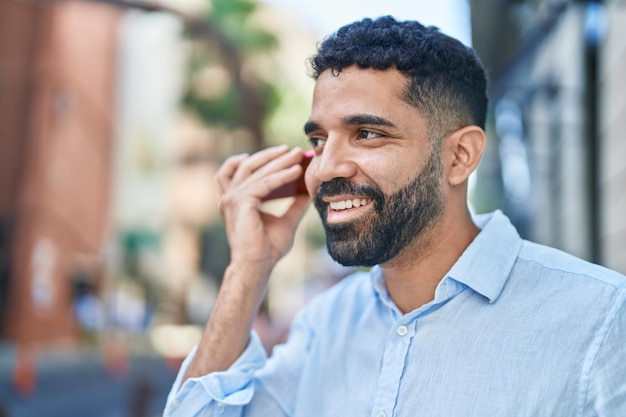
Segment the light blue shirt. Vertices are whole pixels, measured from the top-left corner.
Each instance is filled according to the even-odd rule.
[[[626,277],[550,248],[522,240],[507,218],[499,212],[474,218],[481,231],[437,287],[435,300],[403,316],[388,295],[380,267],[354,274],[310,302],[295,318],[287,344],[276,347],[268,360],[256,334],[238,361],[227,371],[187,380],[181,389],[180,382],[193,352],[186,360],[168,398],[164,416],[215,416],[382,417],[401,416],[438,417],[529,417],[626,416]]]

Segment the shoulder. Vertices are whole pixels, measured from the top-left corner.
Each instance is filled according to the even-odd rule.
[[[612,317],[623,307],[626,300],[626,277],[618,272],[582,259],[554,248],[530,242],[524,241],[508,281],[507,292],[523,299],[530,299],[547,307],[556,315],[564,315],[571,318],[580,314],[579,320],[597,320],[596,325],[603,321]]]
[[[567,279],[579,279],[591,285],[604,286],[618,290],[626,291],[626,277],[618,272],[582,259],[557,249],[528,241],[524,241],[518,256],[518,262],[523,263],[531,271],[539,272],[548,277]]]

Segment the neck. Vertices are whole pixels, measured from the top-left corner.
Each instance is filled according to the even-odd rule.
[[[401,311],[406,314],[433,300],[436,288],[439,283],[480,231],[472,221],[468,212],[461,216],[453,217],[452,221],[444,215],[434,226],[417,239],[398,256],[381,266],[387,287],[391,297]]]

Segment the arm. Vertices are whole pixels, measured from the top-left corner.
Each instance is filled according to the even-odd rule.
[[[231,261],[226,271],[214,309],[207,324],[196,355],[190,365],[186,377],[193,377],[227,369],[241,354],[247,345],[253,321],[267,287],[270,274],[277,262],[286,254],[293,244],[295,230],[308,205],[308,196],[298,196],[290,209],[280,219],[259,210],[263,198],[273,190],[286,183],[295,180],[301,173],[302,167],[298,164],[302,158],[302,151],[297,149],[290,151],[284,146],[267,149],[251,156],[241,155],[228,159],[217,173],[217,181],[223,193],[219,205],[220,211],[224,219],[231,252]]]
[[[196,351],[191,357],[184,376],[177,382],[182,385],[181,392],[186,390],[184,380],[228,370],[249,346],[252,323],[267,287],[270,274],[275,265],[291,249],[296,228],[309,203],[308,196],[298,196],[288,211],[280,218],[259,211],[262,200],[273,190],[288,182],[295,180],[302,172],[301,161],[303,154],[299,148],[289,151],[287,147],[277,147],[264,150],[250,156],[240,155],[229,158],[218,171],[216,178],[222,192],[219,208],[225,223],[228,240],[231,251],[231,261],[226,271],[215,306]]]

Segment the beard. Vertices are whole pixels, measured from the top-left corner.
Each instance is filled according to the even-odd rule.
[[[442,169],[439,153],[435,148],[431,153],[425,166],[410,183],[394,193],[386,196],[376,184],[355,184],[344,178],[337,178],[321,184],[313,203],[320,214],[326,234],[328,252],[334,260],[345,266],[371,266],[384,263],[394,258],[433,225],[441,215],[443,208],[440,182],[442,177]],[[366,196],[373,200],[374,208],[357,219],[339,224],[328,224],[326,214],[329,207],[321,198],[341,194],[350,194],[362,197]]]

